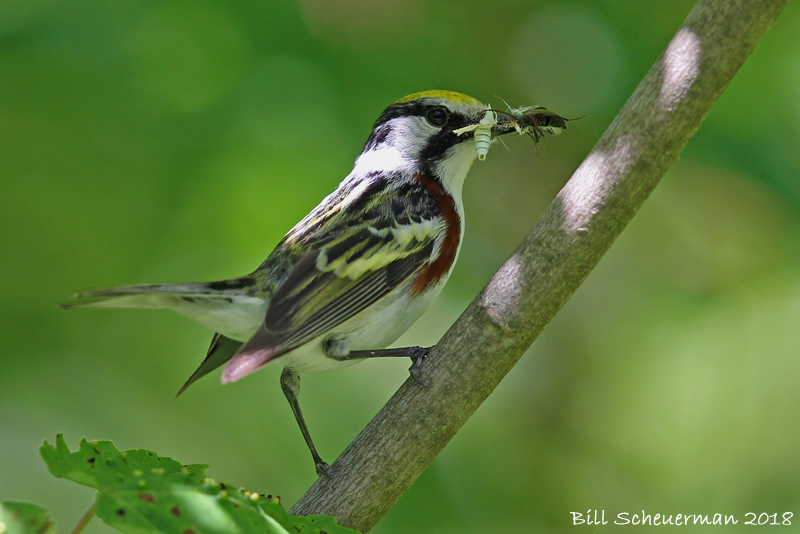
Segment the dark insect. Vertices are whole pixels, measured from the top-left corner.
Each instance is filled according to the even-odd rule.
[[[566,122],[573,119],[567,119],[543,107],[539,107],[527,108],[523,107],[510,110],[508,114],[514,117],[516,130],[521,134],[527,134],[538,143],[543,137],[545,133],[549,133],[553,135],[558,135],[567,127]]]
[[[507,111],[496,111],[511,118],[513,126],[520,135],[527,134],[537,143],[542,139],[545,133],[553,135],[558,135],[567,127],[566,122],[574,120],[578,120],[583,117],[576,119],[568,119],[541,106],[524,106],[517,108],[513,108],[506,103]]]

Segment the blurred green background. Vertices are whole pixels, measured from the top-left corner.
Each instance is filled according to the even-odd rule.
[[[278,365],[223,389],[215,372],[175,400],[174,394],[204,356],[211,334],[190,320],[165,311],[62,311],[55,306],[78,290],[126,284],[215,280],[251,272],[285,233],[347,174],[383,107],[409,93],[433,88],[462,91],[502,109],[498,94],[513,105],[542,104],[568,117],[588,116],[536,150],[528,138],[510,138],[474,167],[464,189],[468,228],[458,266],[436,306],[399,344],[433,344],[500,266],[591,148],[689,12],[692,1],[540,1],[326,0],[268,1],[0,0],[0,450],[0,496],[46,504],[65,533],[89,506],[93,491],[49,476],[36,449],[61,431],[73,447],[79,438],[110,439],[121,448],[148,448],[186,463],[209,463],[212,476],[294,502],[315,479],[312,462],[278,385]],[[373,532],[379,533],[568,532],[571,511],[737,514],[740,530],[746,513],[800,512],[800,133],[800,5],[791,2],[656,191],[595,271],[490,399]],[[336,373],[304,378],[301,402],[323,458],[332,461],[407,377],[408,362],[373,361]],[[90,534],[111,532],[96,520]],[[582,529],[614,533],[613,525]]]

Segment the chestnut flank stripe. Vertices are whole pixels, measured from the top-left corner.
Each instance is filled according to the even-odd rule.
[[[460,240],[460,220],[454,200],[439,181],[423,174],[417,173],[415,178],[435,201],[439,212],[444,224],[445,234],[440,246],[437,257],[432,261],[424,265],[418,272],[412,282],[411,288],[412,294],[419,294],[423,292],[431,285],[436,283],[451,270],[457,254]]]

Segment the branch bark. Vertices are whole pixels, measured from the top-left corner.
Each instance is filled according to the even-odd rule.
[[[700,0],[598,143],[520,246],[440,341],[424,363],[423,374],[433,385],[424,388],[409,378],[331,467],[330,477],[322,476],[290,511],[295,514],[325,513],[339,517],[339,523],[363,532],[369,531],[417,478],[494,389],[587,276],[642,205],[783,8],[787,0]]]

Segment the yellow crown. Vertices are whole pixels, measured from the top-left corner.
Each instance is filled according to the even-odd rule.
[[[470,96],[458,92],[443,90],[429,90],[412,94],[400,99],[395,103],[404,103],[423,98],[441,98],[456,102],[468,104],[481,104],[478,100]]]

